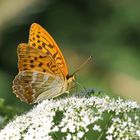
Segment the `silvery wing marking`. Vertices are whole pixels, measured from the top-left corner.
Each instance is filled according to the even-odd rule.
[[[42,72],[34,71],[35,72],[29,71],[21,71],[15,78],[13,82],[13,88],[14,92],[16,95],[18,97],[23,101],[27,103],[33,103],[46,99],[53,98],[62,94],[66,91],[67,87],[67,81],[61,77],[47,73],[47,74]]]

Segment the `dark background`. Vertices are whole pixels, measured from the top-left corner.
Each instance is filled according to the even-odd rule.
[[[18,43],[28,42],[28,34],[30,25],[34,22],[38,23],[44,27],[53,37],[62,51],[67,63],[69,69],[69,73],[72,73],[85,59],[91,55],[93,55],[93,60],[88,63],[77,75],[77,81],[84,87],[89,88],[93,87],[105,91],[108,95],[118,96],[139,101],[140,103],[140,1],[137,0],[133,1],[127,0],[129,1],[97,0],[73,0],[69,1],[61,0],[26,0],[22,1],[14,0],[0,0],[0,66],[0,98],[4,98],[6,103],[9,105],[13,105],[26,106],[26,104],[21,102],[15,96],[12,92],[12,82],[15,76],[18,72],[17,65],[17,56],[16,51]]]

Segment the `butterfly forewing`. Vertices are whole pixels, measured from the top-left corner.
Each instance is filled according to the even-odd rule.
[[[18,50],[17,48],[18,56],[18,63],[19,71],[23,71],[27,70],[36,71],[47,73],[49,73],[54,75],[58,75],[63,78],[64,77],[60,69],[56,64],[54,60],[49,56],[43,52],[42,51],[38,51],[38,49],[31,46],[25,43],[22,43],[18,45]]]
[[[37,48],[48,55],[53,59],[54,59],[54,60],[57,65],[61,70],[65,77],[66,76],[68,75],[68,72],[65,60],[59,48],[56,43],[46,30],[38,24],[37,23],[33,23],[31,26],[29,34],[29,44],[34,47]]]

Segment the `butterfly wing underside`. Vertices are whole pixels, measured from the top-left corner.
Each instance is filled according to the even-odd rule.
[[[27,103],[32,103],[37,102],[45,98],[53,98],[63,93],[63,90],[64,92],[66,87],[65,82],[65,77],[61,70],[56,63],[51,57],[44,52],[38,50],[38,48],[35,48],[35,47],[25,43],[23,43],[19,45],[17,50],[18,54],[18,64],[19,72],[17,76],[15,78],[13,82],[13,88],[14,92],[16,95],[18,97],[23,101]]]
[[[52,75],[47,75],[43,73],[37,72],[26,71],[22,71],[16,76],[13,82],[13,88],[14,92],[18,98],[19,98],[23,101],[30,104],[31,103],[33,103],[41,101],[45,99],[53,98],[58,96],[63,93],[62,90],[63,92],[64,81],[59,77],[55,77]]]

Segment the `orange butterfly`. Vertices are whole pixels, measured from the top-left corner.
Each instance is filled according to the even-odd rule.
[[[17,76],[15,78],[13,82],[13,91],[16,95],[18,97],[23,101],[27,103],[34,103],[42,100],[56,97],[70,90],[74,83],[75,79],[75,78],[74,74],[70,76],[69,77],[68,71],[65,60],[57,44],[56,43],[46,30],[38,24],[37,23],[33,23],[30,28],[28,45],[27,43],[23,43],[19,44],[17,49],[18,57],[18,64],[19,72]]]

